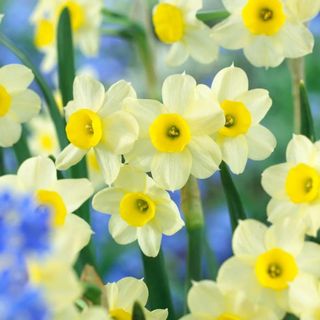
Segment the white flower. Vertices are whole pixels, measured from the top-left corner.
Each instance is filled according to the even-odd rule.
[[[264,160],[272,153],[276,145],[276,140],[271,132],[259,123],[265,116],[272,104],[268,91],[263,89],[258,89],[248,90],[248,78],[245,72],[239,68],[232,66],[227,68],[222,69],[215,77],[212,84],[212,91],[219,102],[225,116],[224,126],[219,130],[215,136],[215,140],[221,148],[222,154],[222,158],[229,166],[232,172],[236,174],[240,174],[244,171],[248,158],[254,160]]]
[[[290,220],[285,220],[280,223],[275,224],[268,228],[263,224],[254,220],[241,221],[234,234],[232,243],[235,256],[226,261],[222,266],[218,275],[218,282],[223,288],[231,290],[238,289],[244,291],[249,299],[256,303],[260,303],[266,307],[271,308],[281,319],[285,312],[290,312],[288,301],[288,296],[289,286],[297,280],[304,274],[310,274],[319,277],[320,273],[318,266],[320,262],[320,245],[313,242],[304,241],[304,226],[298,225]]]
[[[93,150],[90,150],[86,156],[86,164],[87,164],[89,180],[91,181],[93,185],[95,190],[101,189],[102,186],[104,186],[104,179],[102,171],[101,166],[100,166],[95,153]]]
[[[276,320],[278,319],[272,311],[266,308],[261,305],[257,305],[251,302],[246,298],[245,293],[238,291],[223,291],[214,281],[205,280],[198,282],[194,282],[188,294],[188,306],[191,314],[182,317],[181,320],[217,319],[220,320],[266,320]]]
[[[173,235],[183,227],[184,223],[181,218],[177,206],[170,198],[169,194],[157,186],[153,180],[145,173],[132,167],[125,165],[121,170],[119,175],[114,183],[114,187],[103,189],[94,196],[92,204],[95,209],[101,212],[111,214],[109,225],[109,231],[117,243],[122,244],[127,244],[137,240],[141,249],[145,255],[154,257],[157,256],[160,249],[162,234],[169,235]]]
[[[138,137],[139,127],[134,117],[127,112],[122,110],[122,108],[127,97],[136,97],[135,91],[130,84],[124,81],[120,81],[111,86],[106,93],[101,83],[88,76],[77,76],[74,82],[73,92],[74,100],[70,101],[65,109],[67,121],[66,131],[70,144],[57,156],[56,165],[59,170],[65,170],[77,163],[93,148],[103,173],[106,184],[111,184],[115,179],[119,172],[121,164],[122,156],[131,150],[135,141]]]
[[[220,45],[225,48],[234,50],[239,49],[243,49],[245,55],[252,64],[259,67],[276,67],[286,58],[298,58],[311,53],[314,45],[314,39],[312,34],[304,24],[304,22],[308,21],[319,11],[320,5],[320,0],[309,0],[305,1],[297,0],[240,0],[236,1],[232,0],[223,0],[223,4],[230,13],[230,17],[214,27],[213,32],[213,36]]]
[[[56,37],[58,21],[60,14],[64,8],[68,8],[70,13],[72,32],[73,30],[73,40],[76,46],[79,47],[82,53],[87,56],[95,56],[99,50],[100,42],[100,33],[99,29],[102,22],[102,16],[103,0],[39,0],[37,5],[30,19],[35,28],[35,36],[34,41],[37,48],[45,54],[44,60],[42,63],[42,69],[45,71],[50,71],[55,66],[57,58],[56,47]]]
[[[202,8],[202,0],[187,0],[183,1],[179,0],[161,0],[160,3],[155,6],[153,12],[153,23],[155,30],[155,32],[160,40],[161,41],[167,44],[172,45],[167,57],[167,61],[168,65],[175,66],[180,65],[186,61],[189,56],[202,63],[210,63],[216,59],[218,55],[218,47],[210,35],[210,29],[202,22],[196,18],[197,11]]]
[[[40,111],[41,101],[37,94],[31,90],[26,88],[30,85],[34,78],[31,70],[22,65],[12,64],[0,68],[0,102],[1,100],[0,109],[0,147],[9,147],[16,143],[20,138],[22,129],[21,124],[28,121]]]
[[[294,135],[292,139],[287,146],[286,157],[287,162],[269,167],[262,174],[262,185],[265,190],[272,198],[269,203],[267,209],[268,219],[272,222],[276,222],[287,218],[294,219],[297,224],[305,224],[307,228],[307,233],[316,236],[317,232],[320,227],[320,214],[319,216],[320,205],[320,142],[313,144],[307,137],[300,135]]]
[[[224,124],[223,114],[212,96],[211,92],[201,85],[197,86],[195,80],[189,75],[170,75],[163,83],[162,92],[163,104],[153,100],[139,100],[129,99],[127,105],[127,110],[133,114],[139,123],[140,129],[139,138],[132,151],[125,157],[128,162],[143,169],[147,172],[151,171],[154,180],[163,188],[170,190],[175,190],[183,187],[191,174],[197,178],[208,178],[217,170],[221,160],[221,153],[219,148],[210,136],[219,130]]]

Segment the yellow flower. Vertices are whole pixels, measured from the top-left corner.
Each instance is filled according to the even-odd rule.
[[[307,137],[300,135],[294,135],[288,145],[286,154],[287,162],[269,167],[262,173],[262,185],[265,190],[272,198],[269,203],[267,209],[268,219],[272,222],[276,222],[288,218],[293,219],[299,224],[305,224],[308,234],[315,236],[320,226],[320,219],[319,215],[320,205],[320,148],[319,141],[313,144]]]
[[[154,257],[157,256],[160,248],[162,234],[169,235],[173,235],[183,227],[184,223],[180,217],[179,210],[166,191],[162,190],[148,175],[141,171],[130,166],[125,165],[121,170],[119,175],[114,183],[114,187],[103,189],[94,196],[92,204],[95,209],[103,213],[111,214],[109,225],[109,231],[117,243],[122,244],[127,244],[137,240],[141,249],[145,255]]]
[[[287,1],[281,0],[223,0],[223,4],[230,13],[230,17],[220,23],[213,28],[213,37],[222,47],[233,50],[238,49],[243,49],[245,55],[252,64],[258,67],[275,67],[281,64],[285,58],[299,58],[311,53],[314,45],[314,40],[313,36],[304,23],[314,17],[319,10],[320,6],[320,0],[306,0],[308,1],[294,0]]]
[[[202,22],[196,18],[197,11],[202,8],[202,1],[187,0],[183,1],[173,0],[162,1],[154,7],[152,19],[155,31],[160,41],[171,46],[170,50],[167,56],[166,61],[169,65],[174,66],[180,65],[186,61],[189,56],[202,63],[210,63],[216,59],[218,55],[218,47],[210,35],[210,29]]]
[[[27,87],[30,85],[34,78],[31,70],[22,65],[12,64],[0,68],[0,147],[9,147],[16,143],[20,139],[22,129],[21,124],[27,122],[40,112],[41,101],[38,95]]]

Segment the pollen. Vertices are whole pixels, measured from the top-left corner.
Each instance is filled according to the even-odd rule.
[[[4,86],[0,85],[0,117],[2,117],[6,115],[9,111],[11,106],[11,100],[12,100],[10,95]]]

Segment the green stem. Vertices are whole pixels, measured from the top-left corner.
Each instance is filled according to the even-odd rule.
[[[28,145],[27,146],[26,135],[25,130],[23,130],[21,136],[19,140],[13,147],[19,165],[27,159],[31,157],[31,154]]]
[[[4,155],[4,148],[0,147],[0,176],[4,175],[5,173]]]
[[[209,243],[207,237],[205,237],[204,242],[204,244],[205,258],[207,262],[208,274],[209,279],[214,280],[216,280],[217,275],[218,271],[219,268],[217,259],[215,254],[211,248]]]
[[[230,13],[226,11],[201,11],[196,14],[198,19],[206,23],[217,23],[229,17]]]
[[[240,196],[234,184],[230,173],[226,165],[223,161],[220,166],[220,171],[221,179],[227,201],[232,229],[234,231],[238,225],[239,220],[245,220],[246,216]]]
[[[15,56],[19,58],[22,63],[31,69],[35,77],[35,79],[39,86],[47,103],[50,115],[54,123],[56,130],[61,150],[67,145],[67,140],[65,132],[65,123],[63,118],[62,118],[52,92],[47,83],[37,68],[31,61],[24,52],[19,49],[8,39],[2,34],[0,34],[0,43],[9,49]]]
[[[158,256],[154,258],[145,256],[142,252],[142,258],[144,269],[145,281],[149,290],[149,305],[151,309],[162,309],[167,308],[169,313],[167,320],[175,320],[175,314],[172,301],[171,296],[168,277],[166,272],[165,263],[163,255],[161,248]]]

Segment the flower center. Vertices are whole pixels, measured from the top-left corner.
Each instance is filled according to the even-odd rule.
[[[284,24],[286,20],[286,14],[285,16],[283,5],[281,0],[248,0],[247,4],[243,7],[242,16],[244,24],[249,30],[252,34],[257,35],[266,35],[270,36],[278,33]]]
[[[217,319],[218,320],[240,320],[242,319],[238,316],[231,313],[224,313],[220,315]]]
[[[42,48],[51,44],[54,42],[55,35],[55,31],[54,26],[52,22],[48,20],[42,19],[37,23],[34,40],[36,47],[41,48]]]
[[[52,225],[55,227],[63,226],[64,224],[67,213],[67,209],[66,208],[63,200],[59,194],[57,192],[40,189],[36,193],[36,198],[39,204],[42,205],[47,206],[51,210],[52,218],[51,217]]]
[[[262,286],[276,290],[282,290],[287,288],[289,282],[293,281],[298,273],[298,268],[295,260],[293,256],[285,251],[279,248],[275,248],[264,253],[259,256],[258,257],[255,264],[255,272],[257,279]]]
[[[229,100],[224,100],[221,104],[221,108],[223,109],[225,116],[225,123],[224,127],[219,130],[219,133],[224,136],[231,137],[235,137],[241,134],[245,134],[250,127],[251,123],[251,114],[243,103]]]
[[[313,168],[305,164],[301,163],[291,169],[288,173],[285,185],[286,190],[287,194],[291,200],[295,203],[306,203],[311,202],[317,198],[319,194],[320,181],[320,177],[318,172]]]
[[[189,126],[187,122],[178,114],[162,114],[156,118],[149,128],[150,137],[153,145],[158,151],[165,152],[182,152],[191,139],[191,135]]]
[[[69,0],[71,1],[68,1],[60,7],[58,11],[59,15],[60,15],[63,10],[63,9],[68,8],[68,9],[70,13],[71,22],[71,26],[73,31],[77,31],[82,27],[84,26],[85,22],[85,11],[83,7],[76,1],[75,1]]]
[[[126,194],[122,199],[120,203],[120,214],[123,219],[131,226],[140,227],[144,225],[154,218],[155,214],[155,204],[150,197],[143,193],[136,192],[132,192]]]
[[[181,10],[177,7],[171,4],[166,3],[162,3],[157,5],[154,11],[153,16],[153,22],[156,33],[158,37],[162,42],[170,44],[181,40],[184,34],[184,30],[185,28],[183,14]]]
[[[10,95],[5,88],[1,84],[0,86],[0,117],[2,117],[6,115],[10,109],[11,103],[11,97]]]
[[[71,115],[69,119],[66,127],[66,131],[68,139],[71,143],[78,147],[82,149],[88,149],[97,145],[101,141],[102,137],[102,121],[99,115],[92,111],[88,109],[81,109]]]
[[[116,309],[109,311],[109,315],[110,315],[112,319],[117,320],[131,320],[132,318],[131,314],[122,309]]]
[[[54,139],[51,135],[47,134],[42,134],[40,137],[40,144],[43,150],[47,151],[48,152],[52,151],[54,148],[55,143]]]

